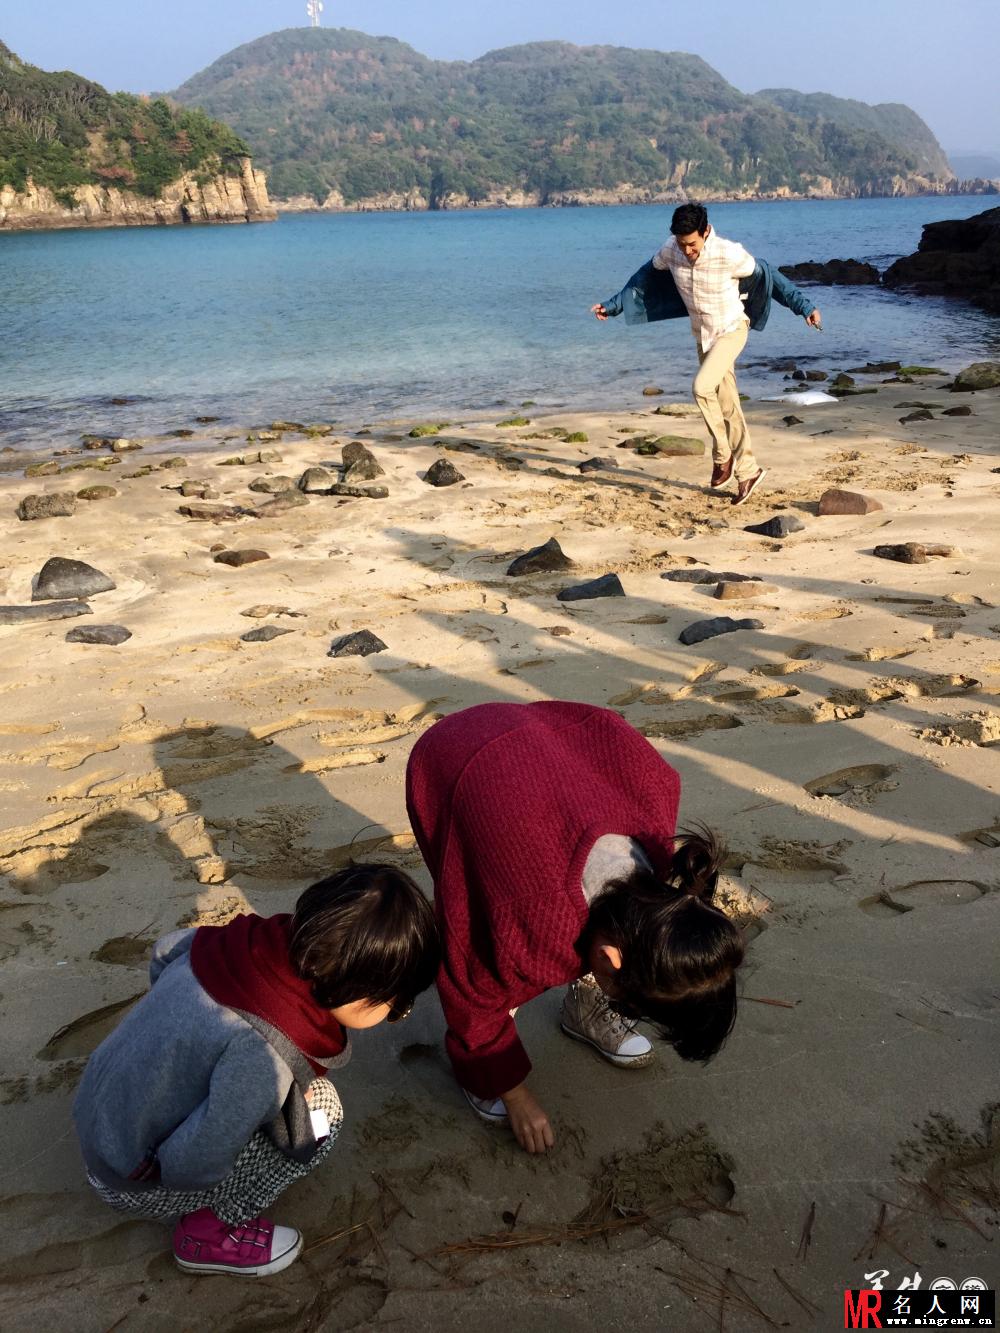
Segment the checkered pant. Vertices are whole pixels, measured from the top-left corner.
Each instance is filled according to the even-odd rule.
[[[214,1186],[203,1190],[183,1191],[160,1186],[140,1191],[115,1190],[88,1174],[89,1181],[103,1201],[116,1210],[136,1218],[167,1220],[208,1207],[222,1221],[230,1225],[241,1225],[265,1213],[271,1205],[294,1181],[307,1175],[323,1161],[334,1145],[343,1122],[343,1108],[334,1086],[327,1079],[317,1078],[310,1084],[310,1109],[325,1111],[330,1123],[330,1133],[308,1164],[301,1164],[282,1154],[264,1133],[258,1129],[241,1151],[230,1174]]]

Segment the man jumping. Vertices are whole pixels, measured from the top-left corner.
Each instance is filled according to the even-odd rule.
[[[675,209],[671,223],[672,236],[616,297],[590,307],[600,321],[625,312],[628,324],[689,315],[701,365],[693,382],[693,394],[713,440],[713,470],[709,487],[716,491],[726,486],[735,473],[737,488],[731,503],[741,505],[749,498],[766,474],[754,458],[736,384],[735,362],[745,346],[750,326],[759,329],[766,323],[772,297],[805,318],[810,327],[821,328],[820,312],[795,286],[764,261],[756,261],[741,244],[722,238],[709,224],[705,207],[688,203]]]

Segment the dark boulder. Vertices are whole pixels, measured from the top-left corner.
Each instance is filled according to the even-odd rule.
[[[92,614],[91,608],[85,602],[73,600],[30,605],[0,605],[0,625],[13,625],[57,620]]]
[[[734,572],[715,572],[697,567],[696,569],[683,569],[669,570],[661,574],[661,578],[669,581],[696,584],[749,581],[751,576]]]
[[[365,445],[356,444],[343,446],[342,455],[344,459],[344,470],[342,481],[350,485],[372,480],[384,474],[384,470],[373,454]],[[351,461],[346,461],[349,456]]]
[[[950,546],[912,542],[898,544],[882,544],[875,547],[872,553],[877,557],[903,563],[926,563],[931,556],[947,557],[954,554],[954,548]]]
[[[872,265],[852,259],[834,259],[826,262],[807,262],[795,265],[780,266],[779,271],[796,283],[811,283],[821,285],[877,285],[880,280],[879,270]]]
[[[268,642],[272,640],[295,632],[287,627],[268,625],[251,630],[240,636],[242,641],[251,643],[260,642]]]
[[[801,520],[792,515],[777,515],[762,523],[749,525],[743,529],[747,532],[772,538],[783,538],[794,532],[803,530],[804,526]]]
[[[425,474],[423,479],[426,483],[435,487],[447,487],[461,482],[465,480],[464,476],[449,459],[438,458],[430,467]]]
[[[824,491],[819,500],[818,511],[820,516],[843,515],[864,515],[884,509],[884,505],[878,500],[864,494],[835,488]]]
[[[68,631],[65,637],[66,641],[108,646],[118,646],[132,637],[132,632],[122,625],[104,624],[102,625],[89,625],[76,627]]]
[[[46,561],[34,582],[32,597],[33,602],[71,598],[84,598],[115,589],[116,585],[107,575],[85,562],[59,557],[53,557]]]
[[[328,657],[366,656],[387,650],[387,645],[370,630],[360,630],[334,639],[328,652]]]
[[[1000,362],[994,361],[973,363],[960,372],[950,386],[951,392],[968,392],[992,388],[1000,386]]]
[[[241,549],[237,550],[225,550],[213,556],[215,562],[235,568],[239,568],[246,565],[270,559],[269,552],[257,549]]]
[[[557,595],[558,600],[565,602],[610,597],[624,597],[625,593],[617,573],[609,573],[581,584],[571,586],[563,589]]]
[[[336,483],[330,487],[328,495],[346,498],[379,499],[388,499],[389,492],[386,486],[372,486],[362,487],[340,483]]]
[[[76,510],[76,495],[71,492],[55,492],[43,495],[35,494],[23,497],[17,509],[17,517],[23,521],[37,520],[54,517],[72,516]]]
[[[763,629],[763,621],[751,618],[736,619],[731,617],[720,616],[694,622],[686,627],[679,636],[680,642],[686,645],[692,645],[717,636],[745,629]]]
[[[951,296],[965,299],[994,313],[1000,313],[1000,208],[994,208],[966,219],[947,220],[926,224],[916,252],[895,262],[883,276],[883,285],[894,289],[907,288],[922,294]]]
[[[573,568],[573,562],[563,552],[558,542],[554,537],[547,542],[524,553],[513,561],[506,571],[508,576],[518,576]]]

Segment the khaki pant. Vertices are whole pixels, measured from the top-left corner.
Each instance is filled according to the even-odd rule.
[[[741,407],[735,377],[735,363],[747,342],[748,326],[745,322],[738,328],[719,337],[706,353],[698,346],[700,368],[693,382],[693,395],[712,437],[714,464],[724,464],[733,456],[736,481],[746,480],[758,474],[759,466],[752,453],[748,428]]]

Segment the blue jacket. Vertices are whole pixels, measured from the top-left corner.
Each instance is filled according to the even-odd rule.
[[[623,289],[602,304],[609,317],[625,314],[626,323],[632,325],[687,316],[688,312],[669,270],[658,270],[650,259],[631,276]],[[745,297],[745,309],[752,329],[763,329],[769,317],[772,299],[801,316],[808,316],[815,307],[814,303],[775,267],[759,259],[752,275],[739,280],[739,290]]]

